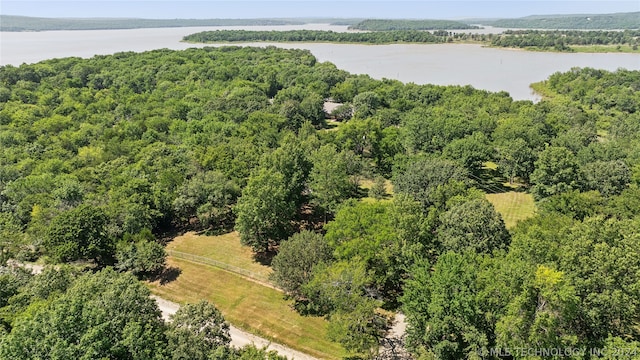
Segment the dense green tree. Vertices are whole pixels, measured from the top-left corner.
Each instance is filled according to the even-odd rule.
[[[344,153],[337,152],[335,145],[329,144],[321,147],[312,154],[311,158],[313,165],[309,177],[309,187],[313,202],[323,211],[325,215],[334,213],[341,202],[348,198],[353,189],[349,179],[347,158],[346,160]]]
[[[290,200],[299,208],[306,199],[303,193],[306,189],[308,179],[312,164],[302,146],[300,139],[291,134],[283,139],[280,146],[272,152],[266,155],[263,161],[265,167],[271,168],[280,173],[283,174]]]
[[[604,211],[605,214],[622,219],[631,219],[639,215],[640,205],[640,188],[635,184],[624,190],[623,190],[621,194],[610,199]]]
[[[241,242],[252,247],[254,251],[259,252],[269,251],[270,247],[287,238],[292,232],[291,220],[295,217],[296,211],[295,204],[290,200],[290,196],[287,191],[287,186],[283,175],[270,169],[259,169],[249,178],[247,186],[243,190],[234,210],[237,217],[236,224],[236,229],[240,234]]]
[[[325,225],[326,233],[325,238],[334,251],[335,257],[339,260],[363,262],[369,275],[369,286],[378,293],[379,297],[392,304],[396,301],[407,272],[415,260],[425,256],[432,256],[437,251],[430,242],[430,220],[423,215],[419,203],[401,195],[391,203],[376,202],[369,203],[350,201],[344,204],[337,213],[334,220]]]
[[[26,269],[20,268],[11,268],[3,266],[0,269],[0,290],[0,308],[6,306],[10,298],[18,293],[21,287],[29,282],[31,274]]]
[[[481,253],[490,253],[496,250],[508,248],[510,236],[500,215],[486,199],[475,199],[460,204],[452,208],[443,214],[440,218],[440,225],[437,230],[437,241],[441,244],[443,251],[450,251],[463,252],[469,250]]]
[[[240,360],[287,360],[287,358],[278,354],[275,350],[269,350],[265,348],[258,348],[253,344],[251,345],[247,345],[242,348],[238,351],[237,359]]]
[[[65,292],[67,288],[71,285],[77,276],[77,272],[65,265],[56,267],[45,267],[41,273],[29,277],[26,273],[12,273],[13,281],[6,282],[10,277],[4,275],[0,277],[3,286],[6,287],[4,296],[14,293],[7,301],[3,301],[4,305],[0,306],[0,328],[3,322],[8,329],[16,318],[20,316],[27,307],[31,304],[40,301],[44,301],[57,296]],[[28,269],[20,269],[26,272]],[[20,285],[18,288],[14,287]]]
[[[403,299],[404,311],[407,316],[408,326],[407,345],[414,350],[422,349],[433,357],[441,359],[456,359],[475,358],[482,351],[489,348],[493,330],[489,319],[485,317],[483,307],[486,303],[482,298],[482,294],[478,281],[478,266],[481,260],[478,256],[470,252],[463,254],[449,252],[440,256],[431,273],[429,263],[421,263],[412,270],[413,278],[407,282]]]
[[[205,300],[196,303],[183,305],[172,317],[168,327],[167,335],[169,343],[170,359],[192,359],[196,360],[200,359],[204,360],[209,359],[218,352],[221,352],[230,342],[229,325],[220,312],[214,305]]]
[[[510,256],[525,262],[532,268],[538,265],[544,265],[550,268],[557,267],[560,255],[562,244],[566,242],[571,227],[575,224],[575,220],[568,216],[558,213],[548,213],[542,212],[541,214],[532,218],[519,222],[517,226],[513,229],[513,233],[509,251]]]
[[[435,202],[434,195],[439,185],[443,185],[451,181],[464,181],[467,179],[465,170],[458,165],[448,160],[434,159],[417,159],[409,164],[404,172],[395,174],[393,181],[395,192],[408,194],[421,203],[425,209],[432,205]]]
[[[240,192],[237,186],[225,176],[218,172],[197,173],[193,178],[184,182],[181,187],[177,190],[178,195],[173,202],[173,206],[174,210],[179,217],[186,220],[190,217],[197,216],[198,220],[205,226],[216,226],[229,221],[231,216],[231,205],[234,204]]]
[[[378,95],[375,92],[369,91],[357,94],[353,99],[352,103],[354,116],[358,118],[364,119],[373,115],[380,104],[380,100]]]
[[[550,348],[563,348],[576,347],[580,345],[574,324],[577,318],[577,300],[576,291],[567,280],[563,273],[540,264],[533,277],[523,287],[523,291],[515,297],[507,307],[506,313],[496,326],[497,340],[497,345],[502,348],[534,347],[539,349]]]
[[[572,228],[567,240],[560,250],[559,269],[567,274],[578,298],[578,312],[574,328],[581,336],[581,340],[590,346],[597,347],[610,335],[637,339],[640,334],[635,326],[638,320],[640,272],[640,243],[638,239],[638,221],[606,219],[600,217],[589,218]]]
[[[137,276],[145,276],[157,274],[165,267],[167,254],[163,246],[155,240],[155,238],[149,230],[147,230],[132,236],[127,234],[124,239],[117,244],[115,257],[117,262],[116,268],[123,271],[128,271]]]
[[[339,343],[350,353],[368,358],[374,356],[377,352],[379,347],[380,341],[385,335],[388,324],[388,319],[377,310],[378,305],[376,301],[369,299],[361,299],[353,309],[347,312],[339,311],[331,316],[328,327],[328,335],[330,339]]]
[[[280,244],[278,255],[272,260],[273,275],[273,279],[276,284],[290,295],[294,297],[301,297],[301,287],[310,281],[315,267],[319,264],[327,264],[333,259],[332,250],[322,236],[323,235],[309,231],[303,231],[292,236],[287,240]]]
[[[631,181],[629,168],[624,161],[620,160],[614,161],[598,161],[584,165],[581,169],[586,188],[590,190],[597,190],[605,196],[619,195],[624,190]]]
[[[531,191],[538,200],[552,195],[558,194],[575,189],[579,189],[581,180],[577,162],[574,154],[564,147],[555,147],[551,146],[541,152],[538,159],[535,163],[535,168],[530,178],[533,185]]]
[[[483,133],[478,132],[460,139],[453,140],[444,147],[443,152],[443,156],[462,165],[471,173],[477,176],[482,168],[484,162],[491,160],[494,151],[490,145],[487,137]]]
[[[302,287],[302,291],[309,300],[312,308],[319,314],[330,314],[336,312],[347,312],[352,310],[359,302],[363,295],[367,293],[370,277],[366,274],[366,269],[363,263],[358,261],[338,261],[327,265],[321,264],[315,268],[312,279]]]
[[[380,155],[380,149],[381,133],[382,129],[379,121],[372,119],[353,119],[339,127],[335,138],[335,142],[338,147],[343,150],[347,149],[352,151],[357,155],[362,155],[379,160]]]
[[[164,327],[158,308],[154,300],[149,297],[149,290],[131,275],[121,274],[109,269],[93,274],[88,274],[78,278],[66,293],[46,303],[35,303],[28,308],[25,313],[17,318],[10,334],[4,337],[0,343],[0,356],[4,359],[52,359],[117,358],[140,359],[164,359],[164,346],[165,342]]]
[[[21,227],[11,212],[0,212],[0,265],[7,259],[5,257],[18,255],[19,252],[25,250],[27,243],[26,237]]]
[[[107,217],[102,209],[91,205],[82,205],[74,209],[62,213],[57,217],[53,219],[47,231],[44,245],[48,254],[58,261],[95,260],[99,265],[110,261],[114,254],[114,243],[107,233]]]
[[[594,216],[600,213],[604,210],[605,200],[599,191],[580,192],[577,190],[573,190],[549,197],[542,200],[537,203],[540,212],[559,213],[581,221],[587,217]]]
[[[516,139],[508,142],[498,148],[498,161],[499,169],[504,176],[508,179],[510,183],[513,183],[516,177],[517,177],[527,182],[531,173],[534,169],[534,152],[529,146],[526,141],[521,138]]]

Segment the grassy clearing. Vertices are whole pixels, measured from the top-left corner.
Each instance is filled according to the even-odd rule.
[[[181,273],[176,280],[163,285],[157,282],[149,284],[153,293],[159,296],[178,303],[193,303],[205,298],[216,305],[230,323],[247,331],[317,357],[325,359],[337,359],[346,355],[341,347],[327,339],[327,322],[322,318],[301,316],[291,308],[289,302],[285,301],[281,292],[212,266],[198,264],[170,257],[167,265],[181,269]]]
[[[636,46],[635,48],[630,45],[627,44],[623,45],[571,45],[570,47],[573,51],[581,53],[640,53],[640,48]]]
[[[363,189],[367,190],[367,191],[373,187],[375,181],[372,179],[364,179],[360,181],[360,187]],[[387,179],[385,179],[385,188],[386,192],[389,196],[394,194],[393,185],[391,181]]]
[[[386,193],[383,199],[379,200],[367,195],[367,196],[361,198],[361,202],[372,203],[379,201],[386,202],[391,202],[394,194],[393,185],[390,180],[386,179],[385,182],[385,191]],[[368,193],[373,186],[375,181],[371,179],[364,179],[359,181],[359,185],[360,189],[364,190],[365,193]]]
[[[251,273],[255,274],[255,278],[262,281],[267,281],[272,269],[253,260],[253,253],[250,247],[241,245],[239,235],[236,231],[223,235],[213,236],[199,235],[193,232],[189,232],[177,237],[167,245],[167,250],[173,250],[204,257],[226,264],[243,269]]]
[[[509,229],[515,226],[518,221],[533,217],[535,210],[535,203],[532,195],[525,193],[512,191],[510,192],[491,194],[487,194],[486,197],[493,205],[497,211],[501,214],[507,228]]]

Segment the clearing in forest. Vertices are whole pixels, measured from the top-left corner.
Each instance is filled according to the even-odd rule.
[[[497,212],[501,214],[507,228],[507,229],[512,229],[517,223],[519,221],[527,219],[533,216],[535,211],[535,203],[532,195],[527,193],[521,192],[512,191],[508,192],[491,194],[486,194],[487,200],[492,203]]]
[[[219,267],[188,260],[174,256],[168,256],[168,267],[180,269],[180,273],[175,280],[163,284],[156,282],[149,284],[153,293],[163,298],[179,303],[193,303],[205,298],[215,304],[229,322],[237,327],[265,338],[319,358],[332,359],[342,358],[346,354],[339,344],[329,341],[327,337],[327,322],[321,317],[300,316],[284,298],[284,294],[280,291]],[[270,268],[255,262],[250,249],[240,245],[237,233],[231,233],[219,236],[200,236],[193,233],[187,233],[168,245],[168,250],[225,263],[260,276],[269,276]]]

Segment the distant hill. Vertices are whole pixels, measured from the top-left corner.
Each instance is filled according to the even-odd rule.
[[[36,31],[59,30],[91,30],[114,29],[154,28],[169,27],[223,26],[284,25],[295,25],[304,24],[305,22],[299,20],[289,19],[148,19],[126,18],[48,18],[30,17],[7,15],[0,15],[0,31]]]
[[[368,19],[351,26],[350,29],[366,30],[373,31],[407,30],[450,30],[473,29],[479,28],[462,22],[450,20],[396,20],[374,19]]]
[[[505,28],[538,29],[591,29],[595,30],[600,29],[640,29],[640,12],[633,12],[629,13],[599,14],[553,15],[534,15],[520,18],[510,19],[486,20],[473,20],[483,25],[488,25],[496,27]]]

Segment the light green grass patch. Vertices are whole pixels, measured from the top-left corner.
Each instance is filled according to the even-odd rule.
[[[640,53],[640,47],[636,46],[634,50],[633,46],[627,44],[623,45],[617,45],[571,45],[570,47],[573,51],[581,53]]]
[[[533,216],[535,212],[535,203],[532,195],[521,192],[510,191],[510,192],[491,194],[486,194],[487,200],[492,203],[497,212],[501,214],[507,228],[509,229],[515,226],[519,221],[524,220]]]
[[[175,258],[169,257],[167,266],[179,268],[181,272],[177,279],[162,285],[158,282],[149,284],[153,293],[163,298],[179,303],[195,303],[202,299],[210,300],[222,313],[227,321],[240,328],[273,341],[322,359],[338,359],[346,355],[341,347],[327,339],[327,322],[323,318],[302,316],[293,310],[289,302],[284,300],[282,292],[259,284],[234,274],[212,266],[199,264]]]
[[[483,163],[483,168],[486,169],[494,170],[494,171],[498,169],[498,164],[494,162],[488,161]]]
[[[359,182],[360,186],[360,188],[367,190],[371,189],[373,186],[375,181],[372,179],[364,179]],[[387,179],[385,179],[385,190],[388,195],[393,195],[394,193],[393,185],[391,181]]]
[[[250,247],[241,245],[239,235],[236,231],[222,235],[214,236],[199,235],[193,232],[189,232],[175,238],[167,245],[167,250],[172,250],[203,257],[225,264],[242,269],[250,273],[255,274],[255,278],[261,281],[267,281],[272,270],[269,266],[263,265],[255,261],[253,257],[253,253]]]

